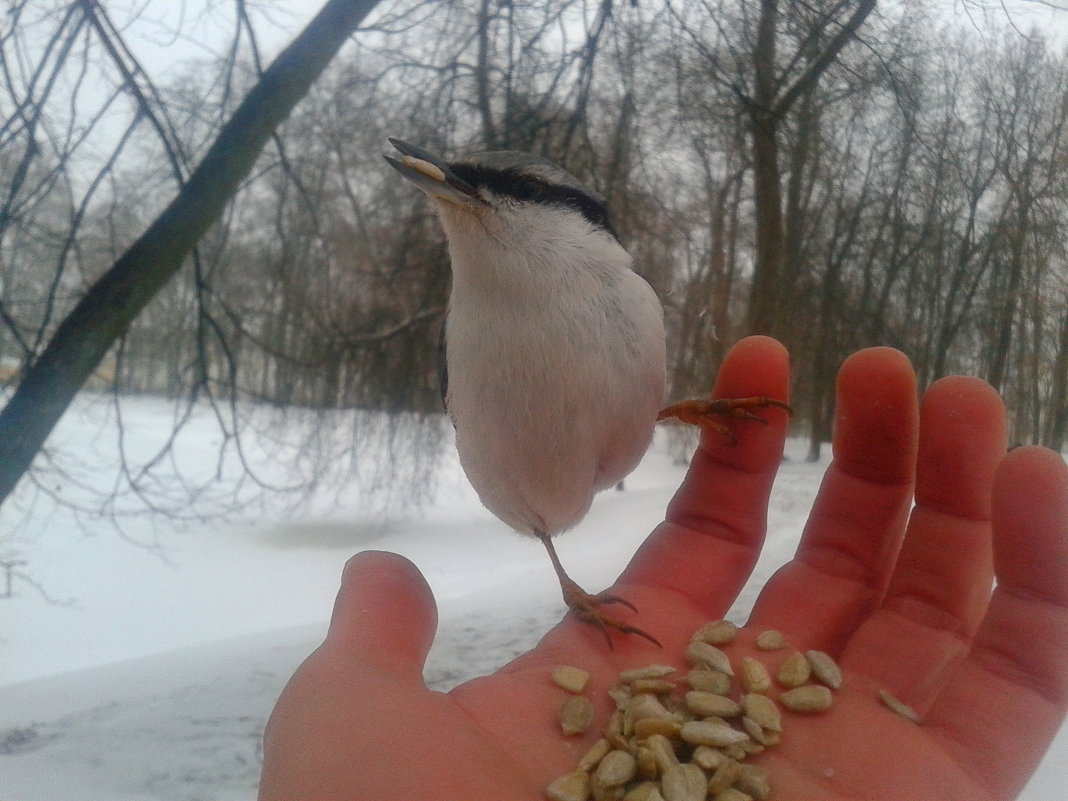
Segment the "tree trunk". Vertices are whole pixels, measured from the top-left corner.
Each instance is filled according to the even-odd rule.
[[[783,261],[784,233],[777,135],[777,121],[771,113],[756,109],[752,113],[752,138],[755,222],[755,260],[749,306],[748,333],[778,334],[776,315],[780,305],[779,300],[780,275]]]
[[[754,93],[749,105],[751,145],[752,149],[755,216],[755,241],[754,269],[748,309],[748,333],[775,333],[775,313],[778,306],[778,284],[782,265],[784,233],[778,149],[778,115],[775,105],[776,28],[779,15],[777,0],[761,0],[757,37],[753,54],[754,80]]]
[[[1064,447],[1068,433],[1068,313],[1067,311],[1061,326],[1057,355],[1053,367],[1048,429],[1048,433],[1044,444],[1059,453]]]
[[[43,353],[28,370],[0,416],[0,503],[9,495],[86,379],[143,308],[180,267],[206,230],[214,223],[248,174],[267,141],[378,0],[330,0],[300,35],[266,71],[224,127],[202,161],[168,207],[91,288],[59,326]]]
[[[755,245],[754,270],[748,310],[748,333],[768,333],[781,336],[782,323],[778,316],[784,304],[785,290],[783,286],[784,226],[778,147],[778,124],[797,100],[811,89],[860,27],[875,6],[876,0],[859,0],[848,20],[840,26],[834,35],[808,62],[802,73],[784,90],[780,85],[785,77],[776,74],[777,52],[777,28],[780,16],[778,0],[761,0],[753,58],[754,91],[752,97],[747,100],[753,161],[755,220]]]
[[[1004,291],[1003,297],[994,299],[996,312],[993,335],[994,335],[990,366],[987,376],[988,382],[999,392],[1003,389],[1008,365],[1008,359],[1021,286],[1023,277],[1024,245],[1030,212],[1030,200],[1025,198],[1020,200],[1011,243],[1011,255],[1008,266],[1008,283]]]
[[[477,99],[484,147],[488,149],[499,149],[491,101],[490,50],[490,35],[491,13],[489,0],[483,0],[480,8],[478,20],[478,50],[476,80]]]

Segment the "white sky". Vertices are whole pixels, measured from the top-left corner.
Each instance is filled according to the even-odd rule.
[[[151,80],[158,86],[165,86],[197,60],[213,61],[225,55],[232,42],[236,23],[234,0],[108,0],[103,5]],[[979,36],[992,35],[1001,38],[1008,23],[1024,34],[1037,29],[1055,42],[1068,45],[1068,0],[937,0],[930,7],[943,7],[947,19],[953,19]],[[326,0],[245,0],[255,31],[262,61],[265,66],[290,42],[316,13]],[[121,133],[133,114],[130,100],[118,103],[115,114],[109,116],[95,134],[93,154],[81,152],[87,182],[107,157],[110,145]],[[99,104],[114,88],[119,76],[111,69],[108,85],[99,81],[79,84],[78,92],[88,88],[86,110]],[[379,8],[386,11],[397,4],[383,0]],[[246,40],[243,58],[248,55]],[[918,0],[895,0],[908,3]]]
[[[127,42],[148,69],[155,75],[161,75],[160,68],[194,59],[222,56],[233,30],[222,27],[222,21],[229,21],[233,13],[232,0],[109,0],[106,5],[113,20],[127,34]],[[978,31],[987,26],[1002,27],[1008,22],[1025,34],[1034,28],[1058,41],[1068,41],[1068,0],[944,0],[947,18],[952,18]],[[258,33],[264,61],[268,63],[304,26],[323,5],[315,0],[250,0],[247,5]],[[392,4],[387,0],[382,0],[380,7],[387,10]]]

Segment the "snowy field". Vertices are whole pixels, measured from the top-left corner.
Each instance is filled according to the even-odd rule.
[[[24,568],[54,600],[48,603],[29,583],[16,581],[13,598],[0,598],[0,801],[218,801],[253,798],[260,767],[259,734],[279,692],[296,666],[322,638],[342,567],[349,555],[366,548],[392,550],[415,561],[434,589],[440,612],[439,632],[427,669],[427,682],[440,689],[493,669],[535,644],[564,611],[548,560],[536,542],[513,535],[481,508],[450,453],[428,504],[420,510],[386,513],[356,488],[311,503],[296,516],[248,510],[229,520],[173,526],[150,518],[125,518],[121,532],[24,492],[0,519],[0,558],[24,558]],[[603,493],[581,526],[558,542],[561,556],[578,582],[592,588],[608,585],[647,532],[656,524],[684,473],[660,439],[622,492]],[[730,617],[743,622],[757,589],[792,553],[825,465],[804,464],[802,443],[792,441],[774,489],[767,547],[753,578]],[[108,404],[85,396],[65,419],[55,439],[85,453],[74,481],[106,486],[114,478],[100,465],[113,465],[114,415]],[[125,404],[124,429],[129,453],[147,455],[166,437],[174,411],[162,401],[144,400]],[[193,464],[193,476],[229,475],[215,460],[219,435],[207,413],[193,418],[178,445],[177,458]],[[1031,801],[1062,801],[1068,797],[1068,738],[1063,731],[1022,798]],[[252,448],[247,458],[268,460],[270,451]]]

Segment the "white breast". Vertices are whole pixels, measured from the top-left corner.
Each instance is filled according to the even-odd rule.
[[[664,393],[665,353],[662,308],[648,284],[631,270],[629,255],[612,240],[575,219],[575,231],[560,230],[558,214],[551,216],[552,227],[530,229],[540,240],[508,247],[495,240],[489,248],[484,230],[477,236],[445,219],[453,263],[454,281],[447,326],[449,386],[447,404],[456,429],[461,464],[484,504],[498,517],[521,532],[558,533],[576,524],[586,514],[595,492],[616,483],[634,468],[647,448]]]

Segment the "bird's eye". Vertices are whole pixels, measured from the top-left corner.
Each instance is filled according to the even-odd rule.
[[[529,201],[538,199],[543,193],[543,183],[534,179],[521,179],[514,184],[510,193],[518,200]]]

